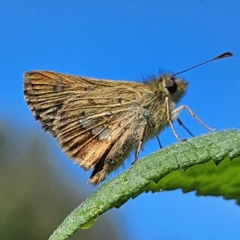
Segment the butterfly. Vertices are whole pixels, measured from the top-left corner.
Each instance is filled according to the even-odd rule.
[[[96,185],[103,181],[109,174],[120,166],[133,150],[135,153],[135,161],[137,160],[140,152],[145,142],[150,139],[157,136],[166,126],[171,126],[174,134],[180,141],[181,139],[176,132],[172,122],[177,119],[182,109],[186,108],[190,113],[194,117],[202,124],[209,129],[192,111],[188,106],[183,105],[177,108],[174,106],[179,102],[186,92],[189,84],[184,80],[175,76],[180,73],[174,74],[166,73],[150,79],[142,83],[122,81],[118,81],[98,79],[70,75],[48,71],[31,71],[24,74],[24,93],[25,99],[36,120],[40,122],[44,130],[52,134],[57,140],[60,146],[69,158],[73,159],[76,163],[86,170],[93,170],[88,182]],[[233,56],[228,52],[197,66],[204,64],[208,62],[226,57]],[[188,69],[179,73],[190,70]]]

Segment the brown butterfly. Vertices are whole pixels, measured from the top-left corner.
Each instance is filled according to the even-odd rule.
[[[184,105],[174,108],[186,92],[188,85],[184,80],[174,77],[178,74],[163,74],[142,83],[119,81],[103,80],[69,75],[47,71],[31,71],[24,74],[24,93],[26,101],[35,117],[42,125],[43,129],[51,133],[57,140],[59,144],[66,154],[78,164],[86,170],[94,169],[88,181],[93,184],[98,184],[102,181],[114,170],[119,167],[128,156],[132,150],[135,150],[135,161],[138,159],[139,153],[143,145],[147,140],[156,136],[166,127],[170,125],[175,136],[181,141],[173,126],[173,122],[177,117],[180,111],[185,108],[202,124],[209,129],[202,121],[195,116],[191,109]],[[228,52],[208,61],[191,68],[191,69],[211,61],[232,56],[232,54]],[[179,73],[191,70],[188,69]]]

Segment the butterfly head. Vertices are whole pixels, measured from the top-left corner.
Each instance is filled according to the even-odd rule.
[[[173,102],[178,102],[184,95],[186,91],[188,86],[188,82],[184,81],[183,79],[177,78],[174,76],[170,74],[166,74],[166,75],[161,76],[162,80],[163,88],[166,93]]]

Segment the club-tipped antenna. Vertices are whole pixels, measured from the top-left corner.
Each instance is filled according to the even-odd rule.
[[[216,57],[206,61],[202,63],[198,64],[197,65],[187,69],[179,72],[173,75],[174,76],[178,75],[179,74],[183,73],[198,67],[206,64],[213,61],[218,60],[229,57],[233,57],[233,54],[230,52],[226,52]]]

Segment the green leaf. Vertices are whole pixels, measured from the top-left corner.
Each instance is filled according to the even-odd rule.
[[[203,136],[192,138],[187,141],[177,143],[152,154],[136,162],[131,168],[105,184],[101,187],[91,196],[71,213],[52,235],[49,239],[66,239],[72,235],[80,228],[85,229],[90,227],[98,217],[109,209],[114,207],[118,207],[131,198],[136,198],[141,192],[171,190],[181,188],[184,192],[195,191],[200,195],[222,196],[228,199],[236,199],[238,204],[240,203],[240,180],[239,176],[240,168],[240,131],[236,130],[229,130],[216,133],[211,133]]]

